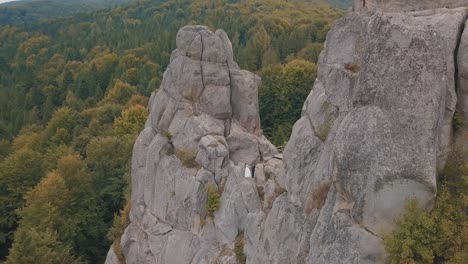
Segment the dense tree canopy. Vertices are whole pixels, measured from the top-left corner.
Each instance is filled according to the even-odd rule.
[[[292,120],[299,120],[304,100],[310,92],[316,76],[316,65],[311,62],[303,60],[294,60],[284,65],[274,65],[266,67],[261,71],[262,83],[259,93],[261,122],[265,135],[269,137],[272,142],[277,145],[283,145],[289,138],[293,124]]]
[[[0,261],[9,256],[6,263],[65,263],[102,263],[111,242],[106,236],[116,241],[125,227],[129,204],[119,217],[119,212],[127,202],[129,181],[131,151],[134,140],[143,127],[148,111],[146,107],[150,93],[158,89],[171,52],[175,47],[175,35],[180,27],[187,24],[205,24],[212,29],[223,28],[232,40],[235,56],[242,68],[257,72],[264,80],[260,90],[262,125],[266,135],[277,144],[285,144],[293,124],[298,119],[303,102],[312,88],[316,72],[316,62],[327,33],[333,22],[345,12],[314,1],[250,0],[152,1],[135,1],[121,7],[17,26],[0,26]]]
[[[24,0],[9,2],[0,5],[0,25],[7,25],[30,24],[40,20],[43,20],[56,17],[71,15],[75,13],[114,7],[120,4],[129,2],[131,0]]]

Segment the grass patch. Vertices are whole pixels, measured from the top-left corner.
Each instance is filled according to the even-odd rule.
[[[464,121],[462,115],[457,111],[456,111],[453,118],[453,127],[455,131],[456,131],[463,127],[464,125]]]
[[[172,141],[172,134],[168,131],[163,131],[162,134],[164,137],[168,138],[169,141]]]
[[[257,185],[257,190],[259,197],[262,202],[264,201],[264,187],[258,186]]]
[[[195,151],[180,149],[176,149],[175,154],[176,156],[182,163],[186,168],[195,168],[199,169],[202,167],[196,162],[195,158],[196,159],[197,152]]]
[[[245,264],[246,262],[246,257],[243,251],[244,247],[244,232],[240,232],[237,237],[235,241],[234,248],[234,253],[239,264]]]
[[[331,129],[331,125],[330,122],[325,122],[317,128],[316,133],[318,138],[323,142],[325,142]]]
[[[221,195],[212,184],[208,185],[207,194],[208,195],[207,199],[207,203],[205,207],[207,214],[207,216],[211,218],[212,221],[214,221],[214,214],[219,208],[221,203],[220,201]]]

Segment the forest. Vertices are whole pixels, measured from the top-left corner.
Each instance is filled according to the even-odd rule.
[[[227,32],[233,44],[236,59],[242,68],[253,71],[262,76],[264,82],[260,88],[261,115],[264,133],[277,145],[283,145],[288,138],[293,124],[299,118],[303,102],[312,88],[316,73],[316,63],[328,31],[335,21],[345,13],[342,9],[309,1],[249,0],[156,1],[134,1],[116,8],[79,14],[15,26],[9,25],[0,27],[0,216],[0,260],[9,263],[73,263],[102,263],[113,240],[120,236],[125,216],[119,214],[127,202],[132,144],[146,120],[148,96],[159,88],[162,73],[167,65],[171,51],[175,48],[175,36],[179,28],[187,24],[205,24],[213,30],[221,28]]]
[[[63,16],[68,16],[77,13],[116,7],[118,5],[129,2],[129,0],[23,0],[8,2],[0,5],[0,25],[4,26],[7,25],[15,25],[32,24],[41,20],[45,20]]]

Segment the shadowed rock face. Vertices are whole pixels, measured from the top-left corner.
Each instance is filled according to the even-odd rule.
[[[328,35],[325,48],[320,57],[317,79],[312,92],[305,102],[301,119],[295,124],[291,138],[282,156],[262,135],[259,123],[257,90],[260,80],[255,74],[240,70],[233,58],[231,44],[223,31],[211,32],[203,26],[190,26],[182,28],[177,35],[177,45],[158,92],[152,95],[149,105],[151,112],[145,127],[134,145],[132,168],[132,198],[131,223],[123,235],[121,244],[127,263],[197,264],[202,263],[237,264],[234,249],[235,240],[243,233],[244,253],[249,264],[278,263],[376,263],[385,259],[381,235],[393,228],[393,218],[403,211],[406,198],[415,198],[430,210],[437,192],[436,172],[443,167],[452,139],[452,119],[459,99],[458,108],[466,119],[468,68],[465,64],[468,51],[468,31],[463,32],[467,17],[467,9],[435,10],[429,14],[351,13],[337,22]],[[207,189],[210,184],[221,192],[220,205],[211,221],[206,212]],[[255,179],[244,178],[245,164],[256,165]],[[119,263],[112,248],[105,263]]]

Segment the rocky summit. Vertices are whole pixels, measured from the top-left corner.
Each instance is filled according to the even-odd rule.
[[[202,26],[185,26],[177,34],[177,49],[173,52],[160,89],[150,97],[150,117],[134,146],[132,166],[132,189],[130,223],[121,239],[121,248],[127,264],[142,263],[182,264],[345,263],[379,263],[386,259],[381,236],[394,228],[393,219],[403,212],[405,201],[413,197],[428,210],[432,208],[437,191],[437,173],[444,165],[453,140],[452,121],[457,106],[463,118],[468,118],[468,33],[465,29],[468,3],[453,0],[454,8],[433,9],[422,0],[415,12],[398,9],[354,12],[339,20],[329,33],[318,64],[318,77],[302,111],[302,116],[295,125],[290,139],[282,154],[263,136],[259,121],[258,90],[260,79],[257,75],[240,69],[234,60],[230,41],[222,29],[214,33]],[[120,263],[113,247],[108,253],[106,264]]]

